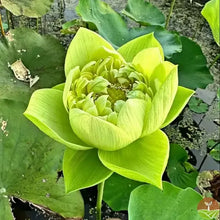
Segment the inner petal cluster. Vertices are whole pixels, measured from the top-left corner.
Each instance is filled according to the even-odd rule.
[[[127,99],[141,99],[145,100],[152,99],[153,95],[153,92],[149,85],[147,77],[143,74],[135,70],[132,64],[125,63],[121,60],[116,58],[111,57],[107,57],[107,58],[89,62],[79,71],[74,75],[72,83],[70,89],[68,93],[67,104],[68,109],[78,108],[102,119],[112,123],[117,124],[118,115],[123,105]]]

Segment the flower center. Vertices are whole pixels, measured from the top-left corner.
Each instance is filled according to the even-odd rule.
[[[146,100],[152,98],[153,94],[152,90],[148,85],[147,79],[143,74],[136,71],[134,67],[130,64],[125,63],[118,59],[112,57],[108,57],[97,61],[92,61],[84,66],[79,73],[76,73],[73,78],[74,78],[68,96],[68,108],[79,108],[95,116],[97,116],[114,124],[117,124],[117,117],[120,110],[127,99],[134,98],[142,99]]]

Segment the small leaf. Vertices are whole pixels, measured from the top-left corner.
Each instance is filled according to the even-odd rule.
[[[14,220],[14,216],[13,216],[11,208],[8,196],[7,196],[3,194],[1,194],[0,197],[0,219]],[[0,190],[2,190],[5,188],[0,188]]]
[[[102,182],[110,176],[111,176],[112,172],[104,166],[103,165],[99,160],[97,150],[77,151],[67,148],[64,155],[63,163],[63,167],[65,182],[66,192],[69,192],[81,189],[90,187],[98,184]]]
[[[220,161],[220,143],[217,142],[212,140],[210,140],[208,141],[208,145],[207,147],[211,149],[212,148],[214,147],[214,149],[212,149],[209,153],[210,156],[217,161]],[[216,145],[215,147],[213,146]]]
[[[220,13],[220,9],[219,0],[211,0],[207,2],[201,12],[201,13],[205,18],[209,24],[212,31],[213,36],[215,40],[218,45],[219,47],[220,45],[220,40],[219,38],[220,34],[219,23],[220,17],[219,19]]]
[[[40,17],[47,13],[47,12],[50,8],[53,2],[53,0],[43,0],[45,1],[39,0],[1,0],[1,2],[3,6],[4,7],[12,13],[17,16],[23,15],[34,18]]]
[[[166,166],[168,158],[169,144],[167,136],[161,131],[159,130],[152,134],[139,139],[126,147],[120,150],[114,151],[112,152],[99,150],[99,157],[102,163],[111,170],[123,176],[137,181],[150,183],[160,188],[162,187],[162,175]]]
[[[208,104],[205,103],[200,99],[196,97],[192,97],[189,102],[188,104],[191,111],[198,113],[204,113],[208,111]]]
[[[179,69],[179,85],[184,86],[191,89],[200,88],[204,88],[210,83],[214,80],[208,69],[206,59],[201,50],[200,46],[191,40],[185,37],[181,37],[182,45],[183,48],[181,53],[174,54],[170,60],[173,63],[178,65]]]
[[[138,187],[132,191],[130,198],[128,211],[130,220],[139,220],[154,219],[158,219],[169,220],[173,219],[184,220],[188,219],[193,220],[202,220],[197,211],[197,206],[201,199],[202,201],[202,196],[191,188],[181,189],[167,182],[163,182],[163,190],[161,190],[152,185],[143,185]]]
[[[189,163],[187,162],[188,158],[188,155],[186,151],[180,146],[176,144],[171,144],[170,149],[170,155],[167,167],[167,173],[169,178],[173,184],[179,187],[184,188],[190,187],[195,189],[196,185],[196,179],[198,175],[198,171]]]
[[[128,179],[119,175],[115,173],[113,175],[108,178],[105,182],[104,192],[103,199],[114,211],[127,210],[128,208],[128,204],[131,191],[143,183]]]
[[[161,11],[156,7],[148,2],[147,2],[143,0],[128,0],[127,6],[126,6],[125,10],[122,11],[123,14],[129,17],[138,23],[142,24],[143,25],[157,25],[164,26],[165,24],[165,18]]]

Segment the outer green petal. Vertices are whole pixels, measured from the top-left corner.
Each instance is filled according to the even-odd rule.
[[[66,192],[69,192],[89,187],[93,186],[99,183],[104,181],[106,179],[111,176],[112,172],[104,166],[103,165],[100,161],[98,157],[98,153],[97,150],[79,151],[77,151],[67,148],[64,154],[63,163],[63,167],[65,183]]]
[[[131,143],[133,141],[135,141],[129,135],[120,128],[109,122],[105,121],[86,112],[76,108],[72,108],[69,113],[71,126],[76,135],[86,143],[94,147],[104,150],[110,151],[114,151],[124,147]]]
[[[24,113],[25,116],[30,120],[41,130],[49,136],[59,142],[71,148],[78,150],[87,150],[92,148],[88,146],[77,137],[72,130],[69,121],[68,115],[63,105],[62,100],[62,91],[55,89],[41,89],[34,92],[30,100],[28,107]]]
[[[110,152],[99,150],[99,157],[102,163],[107,167],[113,171],[121,175],[134,180],[144,182],[150,183],[162,189],[162,176],[164,171],[167,164],[169,152],[169,141],[166,135],[162,131],[158,130],[152,134],[139,139],[128,146],[118,151]]]
[[[169,112],[177,92],[178,84],[178,79],[177,66],[175,66],[175,67],[168,76],[164,83],[162,85],[157,92],[153,98],[151,108],[148,114],[146,114],[145,123],[145,127],[143,131],[143,136],[150,134],[154,132],[161,127],[161,126],[164,122]]]
[[[172,122],[181,112],[189,100],[190,98],[194,93],[194,91],[190,89],[183,87],[179,86],[173,103],[169,113],[168,113],[167,117],[165,121],[161,127],[162,128],[166,126]]]
[[[162,57],[164,60],[164,56],[162,47],[155,37],[153,33],[152,33],[142,36],[130,41],[119,48],[118,51],[125,59],[128,62],[132,62],[133,59],[136,55],[138,53],[144,49],[155,47],[158,47],[160,51]]]
[[[159,80],[161,84],[162,83],[166,80],[167,77],[170,73],[173,68],[175,68],[175,65],[172,63],[168,61],[164,61],[155,68],[151,76],[149,82],[150,80],[150,85],[156,93],[155,89],[156,91],[155,83],[155,79],[156,81]]]
[[[109,43],[96,33],[87,29],[83,28],[80,28],[79,30],[72,41],[68,49],[65,62],[65,72],[66,76],[69,74],[70,70],[77,66],[81,68],[86,64],[91,61],[100,59],[101,58],[105,58],[109,56],[112,56],[117,57],[123,60],[123,58],[115,50]]]
[[[128,99],[122,108],[118,116],[118,121],[117,126],[121,128],[134,140],[138,139],[141,136],[144,124],[144,120],[145,114],[147,110],[148,105],[150,105],[151,104],[146,102],[146,101],[139,99]]]
[[[220,16],[220,9],[219,0],[209,0],[205,5],[201,13],[205,18],[208,22],[212,31],[213,36],[215,40],[218,45],[219,47],[220,45],[220,38],[219,40],[220,34],[219,24]]]
[[[66,83],[61,83],[53,87],[52,88],[52,89],[56,89],[62,91],[64,90],[65,84]]]
[[[135,66],[136,70],[144,74],[148,77],[148,79],[150,78],[156,66],[157,66],[163,61],[163,57],[161,55],[160,51],[158,47],[154,47],[156,48],[148,48],[141,51],[135,56],[132,62],[133,65]]]

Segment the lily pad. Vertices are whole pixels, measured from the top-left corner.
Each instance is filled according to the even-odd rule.
[[[195,188],[196,186],[196,179],[198,175],[198,171],[188,162],[187,163],[188,156],[187,152],[180,146],[176,144],[171,144],[170,149],[170,155],[167,167],[167,173],[170,180],[173,184],[179,187],[184,188],[190,187]]]
[[[182,47],[182,51],[183,52],[174,54],[173,56],[170,60],[171,62],[178,65],[179,73],[179,85],[184,86],[188,88],[194,89],[199,88],[205,88],[208,84],[213,82],[213,78],[209,71],[209,70],[207,66],[207,62],[205,57],[201,50],[200,46],[193,41],[185,37],[181,37]]]
[[[126,8],[121,12],[125,15],[129,17],[138,23],[139,23],[142,25],[157,25],[164,26],[165,24],[165,17],[161,11],[156,7],[150,3],[145,1],[146,0],[128,0]]]
[[[93,23],[97,28],[100,34],[109,42],[116,48],[120,47],[127,42],[137,37],[144,35],[148,33],[154,32],[157,39],[161,44],[163,48],[165,56],[169,58],[175,53],[180,52],[182,47],[181,42],[178,35],[172,32],[167,31],[163,27],[159,26],[151,26],[140,28],[133,28],[129,29],[127,25],[121,16],[116,12],[107,4],[99,0],[80,0],[78,5],[76,9],[78,14],[81,16],[83,21]]]
[[[129,219],[132,220],[161,219],[166,220],[174,219],[183,220],[189,219],[192,220],[202,220],[197,211],[197,206],[201,199],[202,201],[202,196],[192,189],[190,188],[185,189],[181,189],[167,182],[163,182],[163,191],[151,185],[143,185],[138,187],[131,193],[128,210],[129,214]]]
[[[28,17],[37,18],[35,17],[40,17],[47,13],[47,12],[50,8],[53,2],[53,0],[43,0],[45,1],[39,0],[1,0],[2,6],[4,7],[15,15],[17,16],[24,15]]]
[[[191,111],[198,113],[204,113],[208,111],[208,104],[205,103],[200,99],[196,97],[192,97],[189,102],[188,104]]]
[[[115,211],[126,210],[128,209],[128,205],[130,194],[134,189],[140,185],[144,184],[143,183],[128,179],[119,175],[115,173],[113,175],[108,178],[105,182],[104,193],[103,200]]]
[[[208,148],[211,149],[212,149],[209,153],[211,157],[217,161],[220,161],[220,143],[213,140],[209,140],[208,143]]]
[[[34,31],[26,28],[18,28],[9,32],[7,41],[2,39],[0,42],[0,70],[1,74],[0,81],[0,94],[1,98],[13,99],[17,100],[28,101],[31,93],[36,89],[47,87],[52,87],[59,83],[64,82],[65,78],[63,69],[65,56],[65,51],[57,39],[49,36],[42,36],[38,34]],[[31,89],[28,83],[23,82],[16,79],[13,72],[9,66],[20,59],[24,65],[30,72],[31,76],[39,76],[39,80]]]
[[[0,42],[0,52],[1,56],[0,63],[0,127],[0,219],[5,219],[9,220],[14,219],[11,210],[9,198],[13,196],[44,207],[58,213],[66,218],[82,217],[84,210],[83,200],[79,192],[66,194],[64,184],[62,179],[57,180],[57,171],[62,168],[62,159],[64,151],[64,147],[43,134],[31,123],[22,115],[25,110],[29,99],[33,91],[37,88],[46,87],[50,87],[63,81],[64,71],[63,73],[64,51],[58,41],[50,37],[43,37],[28,29],[18,29],[11,32],[10,40]],[[37,75],[41,78],[31,89],[26,82],[17,79],[8,65],[14,63],[18,58],[22,60],[26,68],[30,70],[31,75]]]

